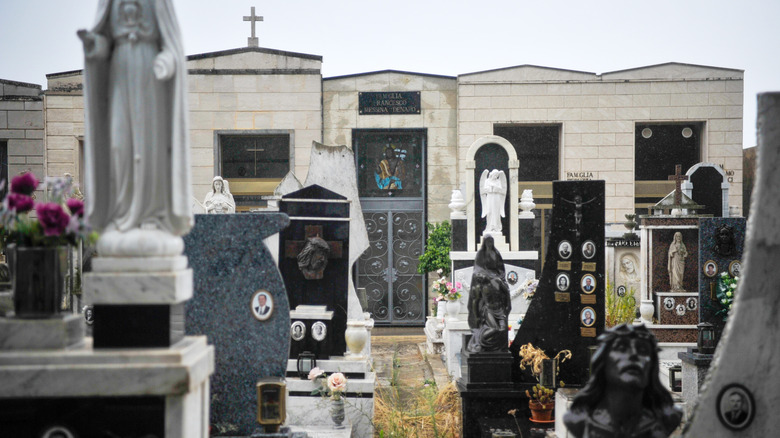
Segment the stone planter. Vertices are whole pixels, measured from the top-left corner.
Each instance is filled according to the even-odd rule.
[[[14,309],[16,317],[25,318],[45,318],[60,313],[68,262],[68,246],[46,247],[19,247],[11,244],[8,248],[9,263],[12,279],[12,286],[14,293]]]
[[[368,334],[364,321],[347,321],[347,328],[345,332],[345,338],[347,346],[349,350],[349,357],[356,358],[362,357],[362,352],[368,339]]]

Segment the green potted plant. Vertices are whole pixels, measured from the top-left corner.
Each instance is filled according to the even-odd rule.
[[[449,254],[451,249],[451,226],[448,221],[444,221],[438,224],[427,223],[429,233],[426,242],[425,250],[419,258],[419,263],[417,269],[418,273],[423,274],[440,271],[439,277],[445,276],[450,273],[450,266],[451,262]]]

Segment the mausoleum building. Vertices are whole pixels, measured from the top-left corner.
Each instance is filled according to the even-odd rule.
[[[208,192],[213,176],[220,175],[228,180],[239,212],[259,207],[290,170],[303,182],[312,163],[312,142],[349,146],[355,153],[361,203],[367,221],[385,224],[381,232],[389,242],[424,229],[425,222],[439,222],[449,218],[452,189],[462,189],[467,202],[473,202],[473,188],[467,187],[467,173],[473,171],[474,163],[467,155],[470,147],[496,135],[512,144],[518,159],[517,194],[531,188],[536,206],[535,232],[542,240],[539,257],[543,260],[552,199],[552,180],[605,180],[605,223],[621,230],[625,213],[643,213],[675,188],[669,179],[678,163],[683,171],[702,161],[722,166],[729,180],[728,205],[742,206],[743,70],[678,63],[668,63],[600,74],[528,65],[449,76],[388,70],[322,78],[322,56],[251,47],[193,55],[188,57],[191,154],[194,195],[200,199]],[[38,119],[25,131],[24,149],[8,135],[21,135],[10,125],[18,116],[2,118],[6,108],[20,108],[20,103],[5,103],[0,114],[0,147],[5,170],[13,174],[26,167],[51,177],[69,173],[82,182],[84,121],[82,70],[49,74],[42,105],[43,132],[39,134]],[[398,253],[388,264],[417,259],[413,249],[407,254]],[[25,107],[34,110],[42,104],[31,95]],[[414,242],[405,248],[423,248]],[[413,290],[423,282],[415,278]],[[41,94],[33,85],[30,94]]]

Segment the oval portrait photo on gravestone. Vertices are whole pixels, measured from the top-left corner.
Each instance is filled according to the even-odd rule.
[[[595,310],[591,307],[585,307],[581,312],[580,318],[583,325],[587,327],[590,327],[594,325],[596,321],[596,315]]]
[[[509,284],[512,285],[516,284],[518,281],[518,275],[516,271],[510,271],[507,275],[506,279]]]
[[[264,290],[259,290],[253,294],[251,302],[251,310],[254,317],[261,321],[267,320],[273,313],[273,299],[268,291]]]
[[[624,285],[620,285],[617,289],[617,295],[620,297],[624,297],[626,294],[626,288]]]
[[[595,243],[591,240],[586,240],[582,245],[581,251],[584,258],[587,259],[591,259],[595,256],[596,252],[596,248]]]
[[[732,261],[729,265],[729,274],[733,277],[737,277],[741,275],[741,267],[742,269],[741,261],[735,260],[736,261]]]
[[[572,247],[570,242],[566,240],[559,242],[558,249],[558,253],[560,258],[565,260],[570,258],[572,254]]]
[[[596,288],[596,280],[593,274],[587,274],[582,277],[581,282],[581,289],[584,293],[589,294],[593,293]]]
[[[319,342],[324,340],[327,334],[327,328],[325,324],[321,321],[316,321],[312,326],[312,335],[313,339]]]
[[[724,426],[735,431],[742,430],[748,427],[752,421],[755,413],[755,403],[751,393],[747,388],[739,384],[730,384],[723,388],[720,392],[716,401],[717,411],[718,417]]]
[[[291,324],[290,334],[291,332],[291,338],[295,341],[301,341],[305,337],[306,331],[306,327],[302,321],[296,321]]]
[[[708,260],[704,265],[703,268],[704,275],[711,278],[716,276],[718,271],[718,268],[716,263],[712,260]]]
[[[564,273],[559,273],[556,277],[556,288],[560,291],[565,291],[569,289],[570,282],[568,274]]]

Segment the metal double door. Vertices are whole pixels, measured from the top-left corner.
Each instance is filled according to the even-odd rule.
[[[358,261],[357,282],[359,288],[365,288],[368,308],[377,325],[420,325],[424,323],[426,306],[424,280],[424,276],[416,272],[423,249],[423,239],[425,227],[423,208],[406,210],[393,209],[373,210],[370,205],[366,205],[363,212],[370,243],[370,247]]]

